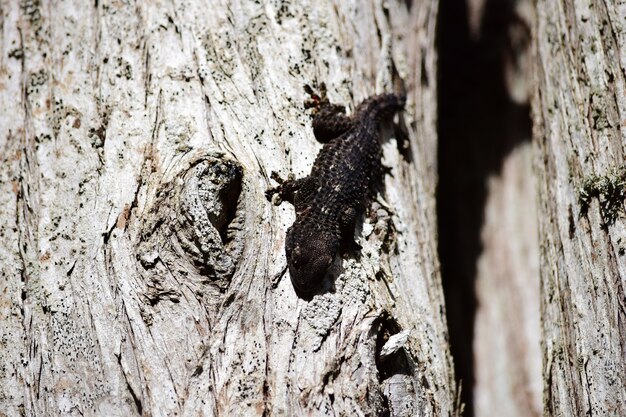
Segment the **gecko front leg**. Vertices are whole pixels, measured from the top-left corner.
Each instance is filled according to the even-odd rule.
[[[284,201],[290,202],[293,205],[298,209],[301,204],[309,199],[316,187],[316,181],[310,176],[299,179],[295,179],[294,174],[289,174],[287,181],[283,179],[275,172],[272,172],[270,178],[276,181],[280,185],[269,189],[265,192],[266,198],[275,205],[279,205]]]

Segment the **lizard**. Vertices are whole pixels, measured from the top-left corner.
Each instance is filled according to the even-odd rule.
[[[403,109],[406,99],[404,95],[392,93],[371,96],[358,105],[351,116],[346,116],[344,106],[333,104],[326,98],[326,89],[323,83],[320,87],[320,95],[315,94],[310,86],[305,86],[305,90],[311,97],[304,108],[313,107],[315,111],[312,124],[314,134],[317,140],[324,143],[315,160],[310,175],[296,180],[292,173],[287,180],[281,179],[275,171],[270,175],[279,185],[266,191],[266,197],[277,206],[283,201],[293,203],[296,213],[296,220],[287,231],[285,249],[289,273],[296,294],[304,298],[309,297],[318,287],[338,252],[355,244],[353,238],[357,216],[367,208],[375,187],[383,179],[384,169],[381,161],[382,151],[380,140],[380,123],[393,117],[395,113]]]

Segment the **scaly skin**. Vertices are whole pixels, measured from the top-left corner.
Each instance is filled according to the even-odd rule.
[[[310,175],[302,179],[281,181],[273,173],[273,178],[281,182],[280,186],[267,191],[268,198],[277,193],[282,199],[293,203],[296,211],[296,220],[287,232],[285,249],[292,283],[297,294],[302,297],[308,297],[317,289],[340,248],[345,248],[352,240],[357,215],[363,212],[369,203],[373,188],[383,175],[379,126],[380,122],[391,117],[404,106],[405,97],[394,94],[384,94],[368,98],[358,106],[352,117],[345,116],[341,107],[331,104],[323,97],[313,96],[317,110],[313,123],[315,137],[325,144],[317,156]]]

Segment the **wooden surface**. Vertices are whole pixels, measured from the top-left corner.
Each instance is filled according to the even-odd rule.
[[[533,108],[534,138],[537,148],[535,166],[538,175],[542,335],[544,394],[544,414],[551,416],[577,416],[588,415],[617,416],[626,415],[626,300],[625,296],[626,272],[623,179],[626,110],[624,72],[626,68],[626,9],[618,2],[583,1],[566,2],[542,0],[537,2],[537,23],[535,29],[535,87]]]
[[[434,49],[437,1],[412,2],[271,2],[74,2],[2,1],[0,8],[0,363],[0,416],[190,416],[403,415],[446,416],[456,413],[456,391],[448,345],[437,253],[434,191],[436,184],[436,57]],[[320,146],[312,135],[302,86],[326,82],[331,100],[352,107],[368,95],[394,89],[394,78],[402,78],[409,102],[400,121],[411,147],[401,156],[392,129],[386,129],[385,164],[392,167],[383,196],[378,199],[360,231],[361,257],[336,262],[336,289],[306,302],[296,298],[285,271],[284,236],[295,215],[289,206],[273,207],[264,199],[270,172],[306,174]],[[384,358],[378,354],[389,337],[408,330],[406,343],[393,339]]]

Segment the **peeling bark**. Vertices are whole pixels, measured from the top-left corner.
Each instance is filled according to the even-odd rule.
[[[351,4],[344,2],[188,2],[154,3],[94,2],[43,3],[35,1],[1,2],[0,47],[0,286],[1,342],[0,407],[6,416],[332,415],[449,416],[458,413],[436,249],[434,193],[436,178],[436,57],[434,49],[436,1]],[[361,255],[336,261],[334,289],[307,302],[297,299],[285,274],[284,235],[294,216],[289,206],[273,207],[264,197],[271,171],[307,173],[320,146],[313,138],[302,86],[326,82],[332,100],[352,107],[370,94],[394,89],[398,79],[408,94],[408,106],[398,123],[407,132],[409,148],[399,150],[390,128],[386,130],[385,161],[392,173],[359,230]]]
[[[544,415],[626,415],[626,295],[624,289],[626,275],[624,201],[624,159],[626,104],[624,100],[626,60],[626,11],[619,2],[580,1],[559,2],[537,1],[537,20],[534,45],[535,63],[535,85],[533,109],[534,135],[537,150],[536,169],[538,176],[540,215],[539,219],[544,400]]]

